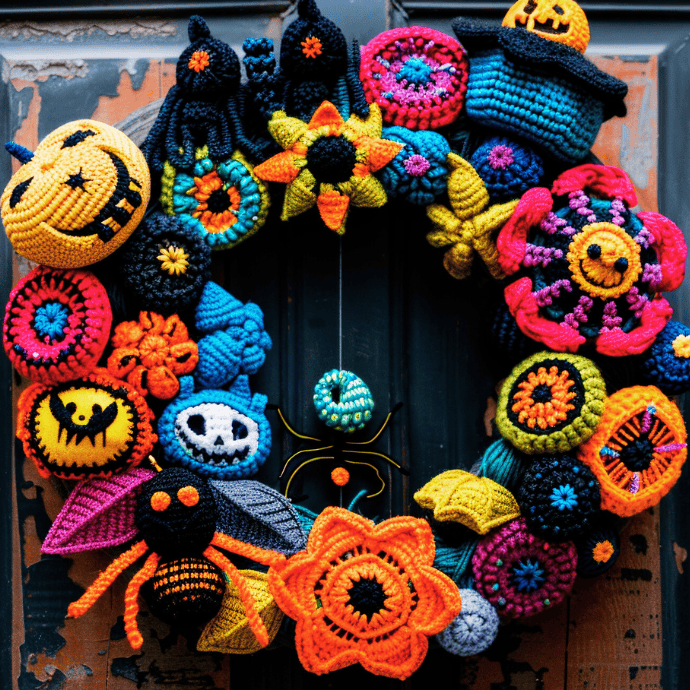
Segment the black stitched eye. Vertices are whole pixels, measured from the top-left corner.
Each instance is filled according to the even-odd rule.
[[[562,15],[564,14],[564,10],[558,5],[554,5],[553,8],[554,12],[560,15]]]
[[[70,415],[73,415],[76,411],[77,407],[76,403],[72,402],[69,402],[65,407],[65,408]]]
[[[205,424],[205,420],[204,416],[199,414],[194,414],[196,415],[191,415],[187,421],[187,425],[190,430],[194,433],[198,435],[203,435],[206,433]]]
[[[83,141],[88,137],[92,136],[96,136],[96,132],[92,130],[88,129],[86,130],[80,130],[72,134],[66,138],[61,147],[61,149],[72,147]]]
[[[98,404],[94,404],[92,407],[92,412],[95,416],[95,414],[100,414],[102,411],[102,407]]]
[[[524,9],[525,14],[531,14],[535,11],[537,7],[537,3],[533,0],[529,0],[525,6]]]
[[[10,199],[10,208],[14,208],[18,204],[22,197],[24,193],[30,185],[34,177],[31,177],[17,185],[12,192]]]
[[[246,438],[248,434],[248,431],[246,426],[240,422],[236,421],[232,422],[233,439],[238,440]]]

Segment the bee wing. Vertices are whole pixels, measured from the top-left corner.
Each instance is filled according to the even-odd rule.
[[[306,548],[306,535],[302,529],[300,521],[290,501],[276,491],[258,481],[250,480],[237,480],[233,481],[209,480],[214,494],[218,510],[217,531],[244,542],[263,548],[291,555]]]
[[[115,546],[124,543],[137,535],[134,517],[137,497],[143,484],[155,476],[155,472],[141,468],[133,468],[107,478],[93,478],[85,480],[76,485],[51,527],[41,548],[42,553],[51,554],[64,554]]]

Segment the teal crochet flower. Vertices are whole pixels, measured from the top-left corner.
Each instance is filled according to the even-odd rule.
[[[37,334],[41,337],[47,337],[50,341],[54,340],[64,333],[65,328],[68,324],[70,312],[68,308],[59,302],[49,302],[35,310],[34,327]]]
[[[530,559],[526,561],[524,560],[517,565],[513,567],[513,584],[518,591],[529,593],[537,590],[545,581],[544,570],[538,561]]]
[[[578,504],[576,492],[568,483],[554,488],[552,493],[550,499],[554,507],[561,511],[567,510],[571,510]]]

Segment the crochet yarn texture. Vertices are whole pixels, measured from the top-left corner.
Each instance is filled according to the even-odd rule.
[[[497,608],[499,615],[514,618],[531,616],[557,604],[571,592],[576,575],[577,553],[573,543],[549,544],[527,530],[526,519],[522,518],[511,522],[484,538],[478,545],[472,561],[472,567],[478,592]]]
[[[654,385],[667,395],[679,395],[690,390],[690,327],[671,319],[657,336],[650,349],[645,352],[643,361],[640,366],[640,374],[644,383]]]
[[[530,454],[566,452],[591,437],[594,433],[604,413],[605,383],[599,371],[591,361],[581,356],[547,352],[540,352],[528,358],[515,367],[504,382],[499,395],[496,417],[496,423],[501,435],[524,453]]]
[[[380,106],[385,123],[413,130],[436,129],[452,123],[460,114],[464,101],[468,78],[468,61],[464,49],[455,39],[440,32],[426,27],[411,26],[393,29],[380,34],[367,43],[362,49],[360,76],[368,102]]]
[[[450,521],[460,523],[482,535],[508,521],[520,517],[520,509],[513,495],[501,485],[485,477],[477,477],[463,470],[449,470],[435,477],[414,494],[414,499],[422,508],[433,511],[434,520],[445,522]]]
[[[436,636],[437,642],[448,652],[462,657],[480,654],[487,650],[494,641],[497,635],[500,621],[496,609],[477,592],[472,589],[465,588],[459,590],[462,601],[462,610],[449,626]]]
[[[87,376],[52,387],[36,384],[29,386],[21,395],[18,402],[17,438],[22,441],[24,453],[34,462],[41,476],[47,477],[52,474],[63,479],[80,479],[99,476],[106,477],[129,466],[135,466],[148,456],[157,440],[152,428],[153,414],[142,397],[132,386],[111,376],[106,370],[97,368]]]
[[[10,361],[21,375],[36,382],[51,385],[75,379],[88,374],[96,365],[107,345],[112,319],[110,303],[104,287],[91,272],[82,270],[56,270],[40,265],[19,281],[10,294],[5,310],[3,326],[3,346]]]
[[[144,215],[150,194],[150,174],[142,153],[127,136],[109,125],[91,120],[80,120],[65,124],[50,133],[38,146],[32,158],[13,175],[0,200],[5,231],[16,252],[34,262],[57,268],[77,268],[98,262],[116,250],[132,233]]]
[[[615,563],[620,553],[620,539],[617,531],[606,524],[598,525],[586,535],[575,541],[578,554],[577,576],[587,578],[596,577],[608,571]]]
[[[343,508],[327,507],[316,519],[309,535],[307,549],[293,556],[285,563],[272,566],[269,572],[269,587],[278,605],[284,613],[297,621],[295,639],[298,657],[306,670],[321,675],[358,663],[369,672],[401,680],[408,677],[422,664],[428,648],[428,637],[446,628],[461,609],[461,600],[456,586],[449,578],[433,568],[434,538],[427,522],[411,517],[395,517],[377,524]]]
[[[684,421],[676,405],[653,386],[635,386],[619,390],[608,398],[603,416],[595,434],[577,449],[578,458],[592,469],[601,486],[601,508],[621,516],[628,517],[657,504],[668,492],[678,479],[687,455],[687,436]]]
[[[348,371],[335,369],[324,374],[315,385],[313,398],[315,410],[318,417],[326,426],[345,433],[351,433],[364,428],[371,419],[375,404],[368,386],[354,373]]]

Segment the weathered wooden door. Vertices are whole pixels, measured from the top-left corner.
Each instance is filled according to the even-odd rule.
[[[309,434],[320,433],[310,402],[313,385],[323,372],[339,366],[356,372],[369,384],[377,404],[375,423],[399,400],[405,405],[377,446],[410,469],[409,479],[382,466],[387,488],[381,496],[360,506],[369,518],[413,512],[412,492],[444,468],[471,467],[489,442],[484,414],[495,385],[508,371],[487,347],[486,323],[498,287],[479,273],[471,280],[456,283],[442,268],[440,254],[425,242],[425,214],[408,206],[390,204],[382,210],[352,213],[344,239],[324,230],[313,211],[285,224],[273,217],[254,239],[214,257],[214,278],[240,299],[261,305],[274,346],[254,385],[287,412],[295,426]],[[66,495],[61,482],[42,480],[14,446],[11,414],[20,386],[3,357],[0,488],[3,514],[0,524],[0,683],[9,688],[113,688],[342,687],[372,681],[356,667],[320,679],[302,672],[287,634],[270,650],[247,658],[195,653],[193,635],[179,635],[144,612],[140,617],[146,645],[134,654],[125,639],[122,622],[124,583],[119,581],[84,618],[64,621],[67,606],[112,559],[113,553],[79,554],[70,559],[40,557],[40,543]],[[623,528],[623,555],[608,576],[578,585],[568,604],[544,615],[506,626],[487,656],[463,661],[435,648],[407,686],[423,688],[431,683],[475,688],[661,688],[685,688],[690,656],[686,555],[690,526],[681,502],[690,485],[687,474],[658,510],[646,511]],[[1,136],[32,148],[57,125],[82,116],[119,124],[141,142],[154,109],[145,107],[163,97],[174,81],[175,61],[186,43],[186,18],[195,11],[204,13],[215,36],[230,43],[239,54],[245,36],[267,36],[279,41],[286,2],[169,2],[146,8],[128,2],[116,7],[7,7],[0,30],[4,82],[0,87]],[[629,83],[628,117],[605,125],[593,150],[606,163],[622,167],[631,175],[645,210],[661,210],[685,229],[690,228],[687,113],[690,97],[687,5],[618,3],[609,7],[583,2],[592,24],[590,54],[599,66]],[[380,0],[320,1],[321,10],[362,43],[384,29],[404,23],[427,25],[449,33],[452,16],[482,13],[501,18],[509,3],[407,0],[403,9]],[[294,491],[315,511],[342,498],[317,462],[301,474]],[[273,416],[274,447],[258,479],[278,487],[278,471],[294,447]],[[30,266],[13,255],[3,235],[0,247],[2,297]],[[679,319],[690,323],[690,286],[670,297]],[[3,188],[11,175],[9,156],[0,156],[0,178]],[[351,494],[372,480],[365,472],[354,477]],[[275,189],[274,206],[279,207],[282,190]],[[377,688],[399,683],[376,679]]]

